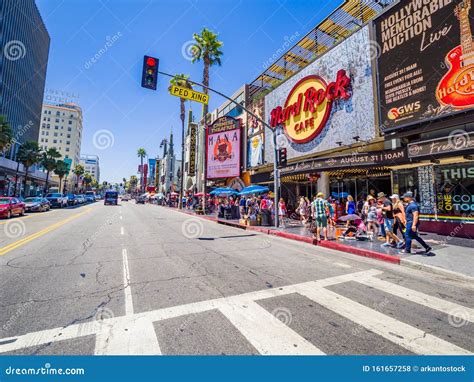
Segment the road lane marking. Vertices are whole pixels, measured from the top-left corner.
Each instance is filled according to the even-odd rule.
[[[127,250],[123,248],[122,252],[123,262],[123,279],[125,299],[125,314],[128,316],[133,315],[133,303],[130,284],[130,275],[128,261]]]
[[[467,321],[474,322],[474,309],[470,308],[448,301],[413,290],[378,278],[369,278],[356,281],[370,287],[372,287],[382,291],[430,308]]]
[[[352,268],[352,266],[344,263],[340,263],[337,262],[333,264],[336,265],[340,267],[348,269],[348,268]]]
[[[122,216],[120,214],[119,219],[122,220]]]
[[[124,235],[124,227],[121,227],[120,233],[122,234],[120,235]]]
[[[144,317],[139,317],[130,322],[122,321],[113,325],[108,325],[108,330],[100,333],[96,336],[95,355],[161,355],[162,353],[156,335],[153,323]]]
[[[470,355],[470,352],[424,331],[404,323],[393,318],[336,293],[318,286],[316,283],[295,287],[298,293],[312,300],[320,305],[361,326],[416,354],[429,355]]]
[[[35,233],[1,248],[0,249],[0,256],[4,255],[9,252],[32,241],[33,240],[42,236],[70,222],[91,211],[90,208],[77,214],[71,216],[58,222],[51,225]]]
[[[277,318],[255,302],[247,302],[244,304],[229,304],[219,308],[219,310],[262,355],[324,355],[324,353],[291,329]]]

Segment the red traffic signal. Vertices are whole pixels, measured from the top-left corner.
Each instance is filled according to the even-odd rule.
[[[152,57],[148,56],[144,56],[142,75],[142,81],[141,86],[148,89],[156,90],[157,84],[158,69],[159,61],[157,58]]]

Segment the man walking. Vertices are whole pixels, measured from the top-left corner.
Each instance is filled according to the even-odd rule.
[[[327,240],[327,234],[328,210],[331,217],[332,215],[332,208],[328,201],[324,200],[324,194],[321,192],[319,192],[315,200],[311,204],[311,209],[314,220],[316,227],[316,238],[318,242],[321,241],[321,228],[324,236],[324,240]]]
[[[401,253],[407,254],[411,253],[411,245],[413,239],[419,242],[425,249],[425,253],[429,253],[432,249],[418,234],[419,218],[420,210],[418,205],[414,200],[412,192],[406,192],[402,197],[407,204],[405,211],[406,219],[406,230],[405,234],[406,244],[405,250],[401,251]]]
[[[385,231],[386,242],[382,245],[386,247],[391,247],[391,240],[393,240],[394,244],[398,246],[402,241],[393,233],[394,219],[393,210],[393,206],[390,200],[386,196],[383,192],[379,192],[377,196],[382,205],[383,223]]]

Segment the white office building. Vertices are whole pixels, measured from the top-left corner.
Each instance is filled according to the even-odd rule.
[[[92,178],[96,179],[98,183],[100,180],[100,172],[99,157],[96,155],[86,155],[84,154],[80,156],[80,164],[84,165],[85,173],[89,173],[94,177]]]

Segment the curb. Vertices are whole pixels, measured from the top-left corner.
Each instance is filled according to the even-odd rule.
[[[435,266],[420,263],[410,260],[401,258],[400,265],[410,268],[427,272],[446,277],[453,278],[459,281],[474,282],[474,277],[469,276],[461,273],[449,270]]]
[[[400,264],[400,258],[396,256],[381,253],[374,251],[358,248],[342,244],[337,242],[327,241],[321,241],[318,245],[328,248],[365,257],[374,258],[383,261],[389,262],[395,264]]]

